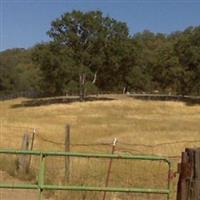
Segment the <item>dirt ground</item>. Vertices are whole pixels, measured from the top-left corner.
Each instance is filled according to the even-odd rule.
[[[37,200],[38,198],[38,191],[36,190],[23,190],[5,189],[0,189],[0,200]],[[4,171],[0,171],[0,182],[10,183],[14,184],[18,184],[27,183],[27,182],[22,181],[9,175],[5,172]],[[46,199],[45,197],[45,200],[54,200],[52,199]]]

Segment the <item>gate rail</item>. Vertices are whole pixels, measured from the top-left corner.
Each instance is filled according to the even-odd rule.
[[[61,190],[82,191],[86,191],[109,192],[117,192],[140,193],[145,193],[160,194],[167,195],[167,199],[169,200],[170,198],[171,184],[169,177],[168,180],[167,187],[162,189],[154,188],[126,188],[106,187],[99,187],[68,185],[49,185],[44,183],[45,173],[45,161],[46,157],[55,156],[63,157],[67,156],[68,157],[72,157],[93,158],[97,158],[102,159],[100,158],[109,159],[115,159],[138,160],[160,161],[164,161],[168,166],[168,176],[170,175],[171,169],[171,163],[167,158],[158,156],[131,155],[108,154],[92,153],[67,152],[44,152],[38,151],[22,150],[4,149],[0,149],[0,154],[30,155],[39,156],[40,158],[38,180],[37,184],[13,184],[1,183],[0,181],[0,188],[15,189],[34,189],[39,190],[38,200],[42,200],[43,198],[43,191],[46,190]]]

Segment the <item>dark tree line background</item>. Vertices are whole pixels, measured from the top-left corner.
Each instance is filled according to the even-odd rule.
[[[0,53],[0,94],[8,94],[23,91],[33,91],[39,94],[50,95],[78,94],[83,98],[87,94],[103,91],[118,92],[126,91],[133,92],[142,92],[151,93],[157,91],[161,93],[184,95],[200,95],[200,26],[194,27],[189,27],[183,31],[178,31],[168,35],[160,33],[154,33],[147,30],[130,36],[127,24],[104,15],[99,11],[84,12],[78,11],[73,11],[69,13],[65,13],[51,23],[51,28],[47,33],[51,39],[51,42],[37,44],[33,47],[28,49],[10,49]]]

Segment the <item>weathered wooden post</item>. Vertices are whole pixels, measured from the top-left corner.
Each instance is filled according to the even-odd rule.
[[[70,150],[70,126],[67,124],[65,128],[65,152],[69,152]],[[65,156],[65,182],[69,183],[67,182],[69,182],[70,174],[70,158],[69,156]]]
[[[17,162],[17,170],[21,173],[26,173],[28,172],[29,160],[29,155],[20,155]],[[29,148],[29,143],[30,137],[29,139],[29,134],[25,133],[27,134],[24,134],[21,147],[21,150],[28,150]]]
[[[178,169],[180,176],[179,174],[179,179],[177,187],[177,200],[200,200],[200,149],[192,149],[186,148],[185,152],[182,153],[182,157],[181,162],[179,165]]]
[[[195,158],[194,156],[195,161],[194,166],[194,183],[193,188],[194,192],[193,199],[191,200],[195,199],[193,200],[200,200],[200,149],[197,149],[195,152]]]
[[[30,148],[31,152],[33,149],[35,137],[36,131],[37,130],[33,129],[31,140]],[[29,171],[30,168],[32,155],[29,155],[28,167],[27,170]]]

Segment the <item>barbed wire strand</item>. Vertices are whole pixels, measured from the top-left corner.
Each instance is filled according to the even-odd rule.
[[[144,151],[136,149],[134,148],[136,147],[154,148],[162,146],[168,145],[185,144],[183,143],[191,144],[200,143],[200,140],[183,140],[179,141],[165,142],[151,145],[149,144],[144,144],[132,143],[122,142],[118,141],[117,149],[116,150],[120,152],[129,153],[133,154],[137,152],[137,153],[144,154]],[[100,146],[108,146],[112,145],[112,142],[96,142],[91,143],[71,143],[70,145],[73,147],[79,146],[80,147]],[[39,139],[45,142],[51,143],[56,145],[63,146],[65,145],[65,143],[56,141],[52,139],[44,137],[37,128],[36,137]],[[12,129],[23,129],[31,131],[31,133],[33,132],[34,128],[21,126],[15,126],[5,125],[3,126]],[[180,159],[180,156],[178,155],[165,155],[165,157],[167,157],[171,159]],[[19,137],[21,136],[16,136]],[[131,148],[132,146],[133,148]],[[125,146],[127,147],[124,147]]]

